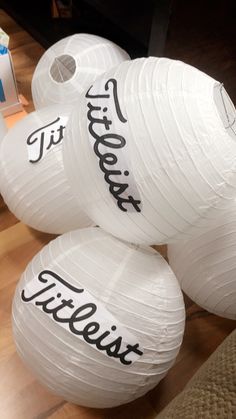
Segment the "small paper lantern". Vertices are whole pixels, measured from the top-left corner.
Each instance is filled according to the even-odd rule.
[[[97,78],[101,74],[124,61],[130,59],[129,55],[117,45],[110,41],[101,37],[89,34],[74,34],[62,39],[54,44],[43,54],[38,63],[34,72],[31,84],[33,100],[36,110],[49,105],[57,103],[66,104],[66,103],[73,104],[77,99],[79,94]]]
[[[80,227],[85,227],[93,223],[82,210],[78,200],[74,197],[64,172],[62,157],[62,144],[64,137],[65,127],[72,107],[57,105],[33,112],[15,124],[7,133],[1,143],[0,152],[0,192],[5,202],[11,211],[17,218],[35,229],[49,233],[59,234]]]
[[[229,202],[235,196],[236,174],[236,136],[232,124],[235,124],[235,110],[222,86],[212,78],[184,63],[168,59],[151,57],[139,59],[122,63],[95,82],[80,98],[80,103],[72,112],[67,128],[68,141],[64,143],[63,156],[66,172],[74,192],[79,194],[84,209],[94,222],[117,237],[134,243],[155,244],[167,243],[174,240],[185,238],[202,217],[209,218],[216,216]]]
[[[184,292],[196,303],[208,311],[220,316],[232,319],[236,319],[236,202],[233,202],[230,209],[222,216],[211,225],[211,227],[198,237],[188,241],[172,244],[168,246],[168,255],[170,264],[176,275]]]
[[[165,375],[174,362],[182,341],[185,322],[185,312],[182,293],[177,280],[162,256],[150,248],[137,247],[118,240],[96,227],[66,233],[53,241],[36,255],[23,274],[16,289],[13,305],[13,331],[17,349],[23,360],[39,380],[53,392],[72,402],[86,406],[103,408],[116,406],[138,398],[155,386]]]
[[[0,143],[1,145],[1,140],[2,140],[7,131],[6,125],[3,117],[0,111]]]

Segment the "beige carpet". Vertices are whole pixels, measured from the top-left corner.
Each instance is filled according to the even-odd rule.
[[[236,328],[223,342],[197,372],[185,388],[156,418],[163,419],[236,419]]]

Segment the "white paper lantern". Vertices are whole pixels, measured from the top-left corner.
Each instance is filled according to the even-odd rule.
[[[62,156],[62,144],[64,137],[65,127],[72,107],[57,105],[33,112],[17,123],[7,133],[1,143],[0,152],[0,191],[6,204],[15,216],[26,224],[38,230],[50,233],[59,234],[76,228],[89,226],[93,223],[82,210],[78,200],[74,197],[64,172]]]
[[[236,169],[236,136],[232,126],[235,122],[235,110],[231,102],[226,102],[227,94],[219,83],[198,70],[181,62],[168,59],[151,57],[124,62],[96,81],[80,98],[80,105],[73,109],[67,128],[68,142],[64,142],[63,155],[66,173],[75,192],[79,194],[84,209],[97,224],[114,235],[125,240],[137,243],[154,244],[167,243],[187,236],[200,219],[214,217],[235,195]]]
[[[140,397],[156,385],[165,375],[174,362],[182,341],[185,321],[185,312],[182,294],[178,282],[166,261],[151,248],[143,248],[122,242],[95,227],[67,233],[57,238],[36,255],[23,274],[16,290],[13,305],[13,331],[17,349],[24,361],[38,379],[52,391],[66,399],[81,405],[103,408],[123,404]]]
[[[59,103],[63,104],[75,102],[79,94],[86,88],[101,74],[124,61],[130,59],[129,55],[117,45],[110,41],[101,37],[89,34],[82,33],[66,37],[54,44],[43,54],[38,63],[34,72],[32,80],[32,92],[33,100],[36,110],[51,104]]]
[[[7,131],[6,125],[3,117],[0,111],[0,144],[1,142],[1,141],[5,135]]]
[[[176,275],[184,292],[196,303],[210,312],[220,316],[232,319],[236,319],[236,202],[233,202],[230,209],[225,214],[215,221],[213,225],[201,235],[191,240],[174,244],[168,245],[168,255],[170,264]]]

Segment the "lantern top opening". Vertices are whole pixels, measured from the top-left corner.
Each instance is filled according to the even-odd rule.
[[[72,79],[76,72],[76,62],[73,56],[72,56],[68,54],[62,54],[62,55],[55,57],[52,64],[50,68],[50,75],[54,82],[59,83],[64,83]]]

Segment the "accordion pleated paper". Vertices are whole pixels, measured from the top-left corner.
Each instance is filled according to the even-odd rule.
[[[177,277],[184,292],[196,303],[210,312],[220,316],[232,319],[236,319],[236,203],[233,202],[230,209],[215,221],[208,230],[198,237],[186,242],[172,244],[168,246],[168,252],[169,262]]]
[[[117,45],[107,39],[94,35],[81,33],[69,36],[60,40],[54,44],[43,54],[38,63],[34,72],[31,84],[33,100],[36,110],[54,103],[68,104],[73,104],[77,99],[78,95],[100,75],[106,71],[126,60],[130,59],[129,55]]]
[[[1,142],[0,151],[0,192],[10,210],[17,218],[35,229],[49,233],[59,234],[77,228],[92,225],[91,221],[82,210],[78,199],[73,196],[72,190],[65,176],[62,157],[62,144],[69,115],[71,110],[71,106],[54,105],[41,110],[33,112],[17,123],[10,129]]]
[[[197,227],[200,220],[218,216],[234,197],[236,192],[236,163],[235,156],[236,150],[235,119],[235,109],[230,100],[226,103],[227,94],[220,83],[193,67],[182,62],[164,58],[151,57],[124,62],[95,81],[89,89],[81,95],[79,104],[72,112],[67,128],[68,141],[64,143],[63,156],[66,172],[72,188],[80,197],[84,209],[94,222],[117,237],[134,243],[153,244],[166,243],[186,238],[192,234],[193,227]]]
[[[67,233],[52,241],[38,253],[28,265],[19,282],[15,294],[13,305],[13,329],[16,346],[21,357],[37,378],[53,392],[72,402],[82,405],[101,408],[116,406],[138,398],[155,386],[167,373],[174,362],[182,341],[185,322],[185,311],[182,294],[177,280],[164,258],[151,248],[139,247],[120,241],[96,227],[92,227]]]

